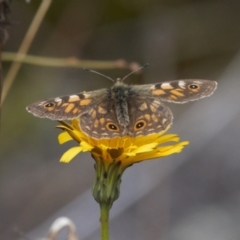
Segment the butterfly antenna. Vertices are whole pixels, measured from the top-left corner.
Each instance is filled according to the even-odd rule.
[[[140,70],[149,66],[149,65],[147,62],[146,64],[137,69],[133,71],[127,75],[122,79],[122,82],[131,75]]]
[[[106,78],[112,81],[113,82],[115,82],[113,79],[103,74],[91,69],[85,68],[83,69],[96,74]]]

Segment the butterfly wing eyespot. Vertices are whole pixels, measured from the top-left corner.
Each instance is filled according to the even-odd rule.
[[[197,84],[192,84],[188,85],[188,87],[190,90],[194,90],[199,89],[200,86]]]
[[[137,131],[144,129],[146,126],[146,121],[144,120],[139,120],[135,123],[134,128],[134,130]]]
[[[114,132],[119,132],[119,128],[115,123],[109,122],[106,124],[107,129]]]
[[[47,103],[43,106],[46,108],[54,107],[56,105],[52,102],[48,103]]]

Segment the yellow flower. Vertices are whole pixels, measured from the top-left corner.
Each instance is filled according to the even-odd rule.
[[[135,163],[150,159],[164,157],[172,154],[181,152],[184,147],[190,143],[186,141],[179,143],[179,137],[175,134],[163,135],[163,132],[144,136],[139,136],[134,138],[129,136],[112,138],[110,139],[93,139],[82,132],[79,126],[79,120],[73,119],[71,125],[60,120],[61,125],[56,127],[65,131],[60,133],[58,138],[60,145],[70,140],[74,140],[79,144],[76,146],[71,148],[64,153],[60,160],[62,162],[69,163],[79,152],[90,152],[95,161],[95,177],[93,185],[93,195],[95,199],[100,205],[101,207],[106,206],[110,209],[114,201],[119,197],[120,191],[121,177],[125,169]]]
[[[164,157],[170,155],[174,153],[180,153],[184,147],[190,143],[188,141],[180,142],[178,135],[174,134],[163,135],[163,133],[158,133],[145,136],[139,136],[135,138],[127,136],[123,137],[118,137],[110,139],[95,139],[91,138],[82,132],[79,127],[78,120],[74,118],[71,125],[65,122],[61,121],[62,125],[56,127],[65,130],[64,132],[60,133],[58,138],[60,145],[68,141],[73,140],[77,141],[79,145],[71,148],[63,154],[60,160],[62,162],[69,163],[79,152],[85,152],[89,151],[94,157],[101,158],[108,164],[112,163],[113,161],[117,162],[121,162],[121,165],[126,167],[133,164],[141,161],[155,158]],[[169,143],[175,143],[170,145]]]

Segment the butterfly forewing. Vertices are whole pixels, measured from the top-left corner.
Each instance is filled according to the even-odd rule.
[[[202,98],[210,96],[216,90],[217,86],[217,82],[208,80],[189,79],[187,80],[176,80],[172,81],[155,83],[156,84],[141,85],[133,86],[137,88],[138,89],[142,89],[142,94],[158,97],[163,101],[166,101],[176,103],[186,103],[186,102],[198,100]],[[143,90],[145,90],[145,94],[144,92]]]
[[[152,94],[155,95],[160,96],[162,101],[167,101],[177,103],[186,103],[186,102],[198,100],[202,98],[210,96],[215,90],[217,86],[217,83],[213,81],[203,80],[175,80],[177,81],[172,81],[156,84],[152,90]]]
[[[59,97],[44,100],[36,102],[32,104],[27,107],[27,111],[38,117],[44,118],[48,118],[52,120],[70,120],[79,117],[89,111],[90,108],[95,105],[102,100],[106,94],[106,89],[103,89],[90,92],[85,92],[77,94]]]

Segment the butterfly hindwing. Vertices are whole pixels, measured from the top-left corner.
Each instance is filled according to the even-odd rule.
[[[150,96],[149,97],[137,96],[133,99],[130,99],[129,104],[129,109],[130,123],[128,127],[128,134],[134,137],[140,135],[146,135],[154,133],[158,133],[167,129],[172,124],[173,116],[169,108],[162,103],[158,98]]]
[[[89,109],[87,113],[83,114],[80,119],[80,127],[86,134],[91,136],[91,137],[99,139],[100,138],[109,138],[118,137],[126,135],[125,128],[118,123],[117,117],[115,113],[115,108],[114,101],[109,100],[107,96],[98,103],[90,109]]]

